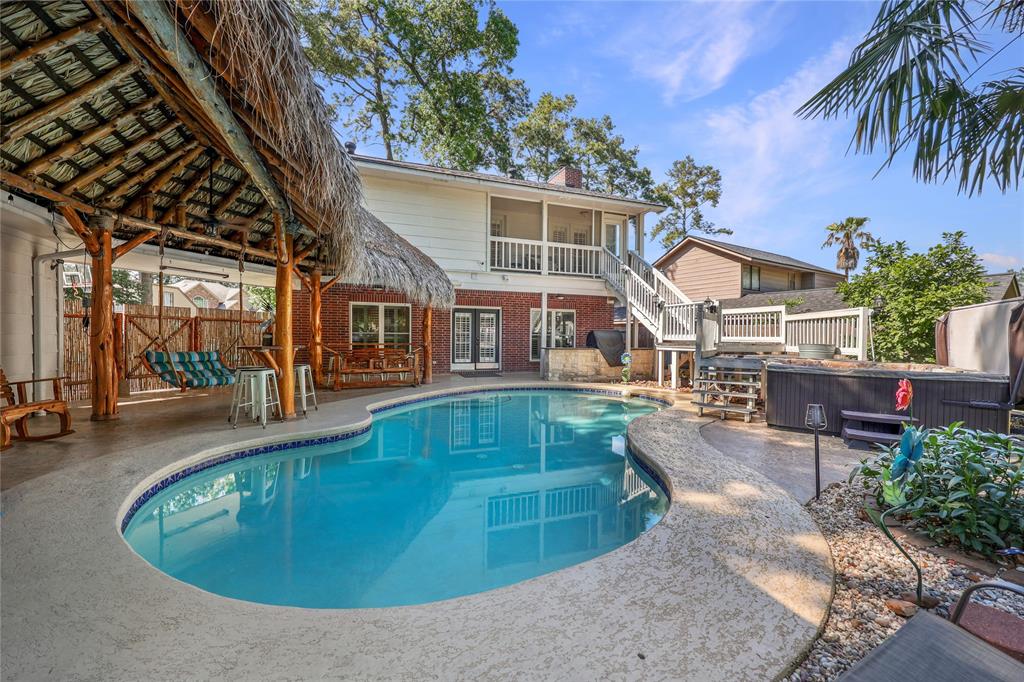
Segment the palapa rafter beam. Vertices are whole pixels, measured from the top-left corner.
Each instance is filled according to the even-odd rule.
[[[90,255],[96,255],[99,250],[99,243],[92,231],[87,226],[74,206],[60,202],[57,206],[58,212],[63,216],[65,220],[75,233],[81,238],[86,249]],[[4,178],[5,183],[8,178]]]
[[[147,30],[168,63],[174,67],[181,79],[192,93],[201,109],[217,127],[219,132],[235,157],[274,210],[284,214],[291,213],[283,192],[244,132],[229,106],[217,89],[215,79],[201,57],[181,30],[164,2],[142,2],[133,5],[135,15]]]
[[[9,75],[13,71],[28,63],[43,59],[51,53],[58,49],[63,49],[92,34],[98,29],[103,28],[101,23],[98,19],[94,19],[73,27],[38,42],[19,52],[13,54],[9,57],[0,61],[0,72]]]
[[[99,78],[90,81],[68,94],[59,97],[40,108],[30,112],[6,125],[0,138],[4,142],[50,122],[67,113],[83,102],[89,100],[97,93],[115,85],[136,71],[137,67],[130,62],[116,67]]]
[[[61,186],[60,191],[70,193],[77,189],[86,187],[96,180],[104,176],[126,160],[154,141],[173,131],[182,124],[179,120],[175,119],[131,142],[129,146],[115,152],[107,159],[76,176]]]
[[[189,152],[183,155],[174,163],[162,171],[147,184],[140,193],[121,209],[124,214],[133,214],[142,204],[143,196],[157,193],[175,176],[183,170],[191,163],[207,151],[205,147],[197,146]]]
[[[202,187],[207,183],[209,173],[211,169],[205,168],[198,171],[190,182],[163,213],[159,222],[166,223],[170,221],[173,217],[176,205],[180,203],[188,204],[193,195]],[[212,171],[215,175],[225,164],[223,157],[218,157],[211,162],[214,164]]]
[[[108,122],[66,142],[52,152],[46,153],[19,169],[19,173],[27,177],[33,177],[41,173],[51,166],[74,156],[90,145],[102,139],[107,136],[126,122],[136,120],[136,117],[160,102],[160,97],[151,97],[137,104],[131,108],[117,115]]]
[[[130,191],[136,185],[148,182],[155,175],[170,165],[175,163],[180,157],[194,149],[197,143],[193,142],[176,149],[170,154],[159,158],[131,174],[112,190],[104,193],[101,205],[106,206],[114,205],[119,199]]]

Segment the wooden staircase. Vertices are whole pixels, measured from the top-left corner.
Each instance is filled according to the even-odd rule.
[[[721,366],[713,364],[701,365],[694,387],[692,404],[697,407],[699,416],[703,416],[705,410],[717,410],[724,421],[729,412],[742,414],[746,423],[750,423],[754,414],[758,411],[756,405],[761,393],[761,369],[753,366]]]

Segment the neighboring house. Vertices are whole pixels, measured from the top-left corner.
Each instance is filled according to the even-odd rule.
[[[199,309],[229,309],[237,310],[239,305],[239,289],[225,286],[215,282],[192,280],[182,280],[164,285],[164,295],[163,306],[168,307],[183,307]],[[154,305],[159,299],[159,285],[154,285],[153,292]]]
[[[843,274],[783,255],[702,237],[687,236],[654,262],[654,266],[663,272],[685,294],[695,302],[709,298],[715,300],[731,300],[768,292],[789,292],[799,290],[832,289],[845,278]]]
[[[1021,296],[1021,288],[1015,272],[1008,272],[1004,273],[990,273],[983,276],[988,283],[988,301],[996,301],[1019,297]]]
[[[608,263],[603,248],[624,259],[628,248],[643,252],[644,215],[664,209],[657,204],[582,189],[579,170],[564,168],[545,183],[356,155],[352,157],[361,173],[366,208],[446,270],[457,291],[454,310],[433,312],[433,345],[434,371],[538,370],[542,347],[582,346],[590,330],[611,328],[616,295],[602,275]],[[422,307],[408,304],[403,296],[375,288],[338,285],[330,288],[323,297],[323,336],[326,347],[336,349],[374,343],[422,346]],[[296,344],[309,343],[308,294],[304,289],[294,291]]]

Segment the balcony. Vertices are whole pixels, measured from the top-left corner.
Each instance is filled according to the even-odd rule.
[[[490,266],[491,270],[536,274],[550,274],[583,277],[602,277],[601,260],[602,247],[597,246],[546,242],[534,240],[492,236],[490,240]]]

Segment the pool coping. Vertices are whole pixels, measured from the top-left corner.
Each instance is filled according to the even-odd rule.
[[[300,439],[360,431],[371,424],[373,411],[465,392],[560,389],[665,399],[663,392],[635,387],[534,381],[480,384],[464,390],[440,389],[366,402],[364,417],[350,417],[343,425],[273,435],[211,448],[167,463],[156,453],[139,453],[140,465],[153,473],[141,477],[131,464],[92,462],[12,487],[21,508],[4,519],[4,627],[5,678],[32,678],[42,672],[81,679],[198,676],[196,671],[228,665],[233,676],[286,677],[484,678],[521,676],[567,679],[617,678],[763,679],[784,677],[814,641],[832,593],[831,554],[806,511],[774,483],[718,454],[699,434],[700,419],[677,406],[639,417],[629,425],[627,441],[637,460],[652,467],[673,501],[663,522],[627,545],[583,563],[494,590],[425,605],[379,609],[320,610],[255,604],[212,595],[159,572],[131,551],[117,527],[131,501],[161,476],[218,455]],[[81,484],[98,491],[99,500],[81,496],[59,500],[51,519],[45,512],[59,492]],[[312,645],[326,637],[334,645],[327,650]],[[254,648],[273,642],[273,657]],[[736,580],[723,586],[722,574]]]

